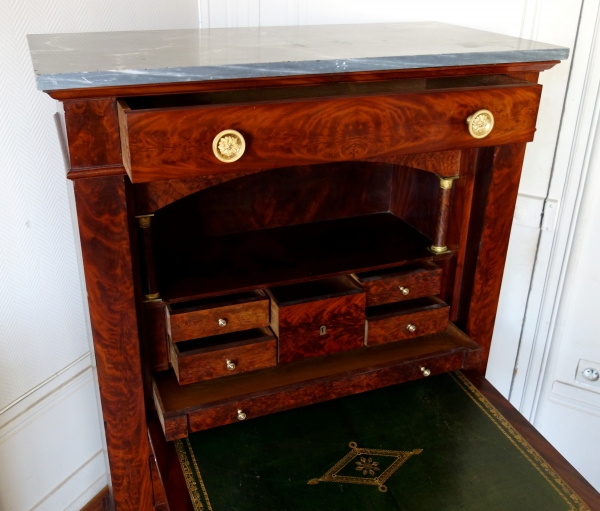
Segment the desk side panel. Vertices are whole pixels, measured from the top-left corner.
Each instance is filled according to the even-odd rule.
[[[505,263],[525,151],[525,143],[498,146],[493,149],[488,167],[479,169],[478,172],[486,172],[489,182],[484,212],[481,236],[476,245],[477,249],[474,278],[465,330],[469,336],[484,348],[483,359],[479,369],[484,375],[488,360]]]
[[[145,410],[134,289],[124,176],[109,176],[98,178],[76,180],[75,193],[87,291],[110,466],[114,497],[117,511],[149,511],[153,509],[152,485],[148,461],[150,452],[146,430]]]

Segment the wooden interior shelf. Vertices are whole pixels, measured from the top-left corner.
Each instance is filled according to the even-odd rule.
[[[154,374],[154,398],[167,439],[183,438],[190,432],[238,421],[238,403],[244,402],[244,412],[250,418],[307,404],[336,398],[413,379],[422,376],[421,366],[425,363],[431,374],[476,366],[479,361],[480,347],[454,325],[450,324],[445,331],[401,342],[360,349],[279,365],[268,369],[186,385],[179,384],[172,370]]]
[[[230,234],[211,238],[193,237],[193,229],[184,243],[173,244],[167,243],[157,244],[157,273],[162,297],[168,304],[211,295],[320,278],[400,265],[405,263],[431,259],[432,255],[426,248],[432,244],[429,239],[392,213],[379,213],[368,215]],[[157,230],[161,230],[160,221],[157,216]]]

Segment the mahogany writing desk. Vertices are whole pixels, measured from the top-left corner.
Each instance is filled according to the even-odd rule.
[[[194,432],[451,370],[473,369],[483,373],[487,362],[525,146],[533,140],[541,90],[537,75],[568,56],[565,48],[436,23],[197,30],[29,36],[39,88],[63,103],[70,172],[74,186],[115,504],[118,511],[151,510],[165,491],[173,511],[187,506],[170,442]]]

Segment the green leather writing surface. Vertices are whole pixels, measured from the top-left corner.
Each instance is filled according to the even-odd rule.
[[[196,510],[221,511],[251,511],[266,510],[289,511],[418,511],[425,510],[448,511],[548,511],[589,510],[587,506],[483,396],[458,372],[411,382],[192,434],[189,438],[175,443]]]

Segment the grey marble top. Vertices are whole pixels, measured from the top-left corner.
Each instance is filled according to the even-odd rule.
[[[228,79],[434,67],[556,60],[568,59],[569,49],[539,42],[435,22],[412,22],[408,23],[204,29],[29,35],[28,40],[39,90],[48,90]]]

